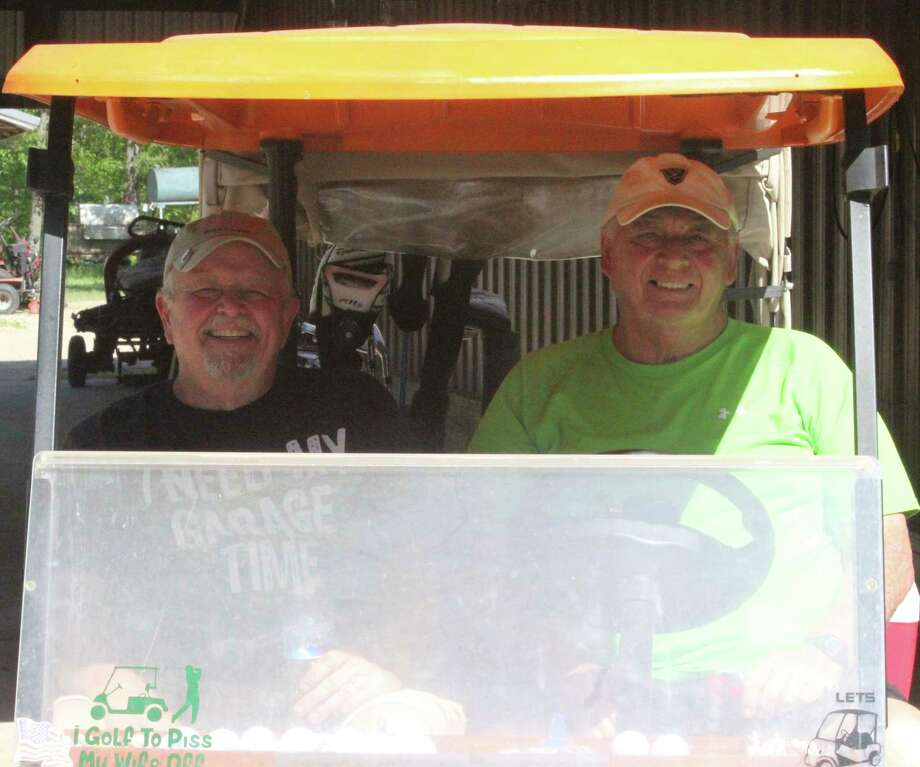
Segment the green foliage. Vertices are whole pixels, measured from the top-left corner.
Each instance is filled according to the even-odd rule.
[[[127,181],[127,142],[97,123],[76,118],[73,137],[74,181],[74,206],[83,203],[116,203],[124,201]],[[27,236],[29,227],[32,197],[26,186],[26,167],[29,147],[42,145],[44,140],[37,130],[0,142],[0,219],[12,216],[14,226],[20,235]],[[137,161],[137,199],[143,203],[146,199],[146,179],[150,168],[198,165],[198,156],[196,150],[158,145],[141,145]],[[169,209],[168,217],[179,220],[188,220],[198,213],[195,206],[177,207]],[[76,219],[77,209],[72,209],[72,220]]]
[[[66,267],[65,288],[66,292],[65,303],[76,302],[83,304],[100,304],[105,303],[103,264],[99,262],[68,262]]]
[[[26,186],[26,169],[29,146],[38,146],[39,136],[37,131],[31,131],[0,142],[0,196],[0,219],[12,218],[12,226],[22,236],[27,237],[29,232],[32,196]]]
[[[74,125],[72,154],[74,162],[74,204],[85,203],[110,203],[123,201],[126,178],[126,144],[124,140],[95,123],[78,118]]]
[[[68,290],[85,291],[104,291],[103,263],[99,262],[88,262],[74,263],[68,262],[66,269],[66,285]]]

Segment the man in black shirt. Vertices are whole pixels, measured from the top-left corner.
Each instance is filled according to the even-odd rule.
[[[385,389],[370,377],[353,371],[289,370],[278,367],[278,357],[300,305],[293,291],[289,258],[279,235],[267,220],[236,212],[223,212],[188,224],[173,241],[165,263],[163,286],[155,301],[169,342],[174,345],[180,368],[176,380],[162,382],[116,403],[78,424],[68,435],[65,445],[68,449],[293,452],[413,452],[415,445],[397,417],[396,405]]]
[[[414,452],[417,446],[399,420],[395,402],[377,381],[357,371],[278,368],[278,358],[300,305],[293,292],[290,263],[283,243],[269,221],[237,212],[223,212],[188,224],[172,243],[165,263],[163,285],[155,300],[167,340],[174,346],[180,368],[175,381],[164,381],[116,403],[78,424],[67,437],[66,448],[82,450],[234,451],[257,452]],[[336,649],[315,662],[297,686],[295,714],[315,724],[349,715],[370,700],[385,702],[389,694],[407,695],[396,675],[359,656]],[[462,708],[424,693],[412,693],[423,701],[425,710],[441,712],[450,728],[462,727]],[[222,581],[219,567],[188,581],[206,589],[208,600],[218,602]],[[234,558],[237,547],[255,545],[247,538],[243,543],[194,548],[193,563],[206,556]],[[286,542],[259,539],[262,553]],[[266,583],[258,582],[260,603],[269,599]],[[238,575],[227,582],[242,592],[243,580]],[[169,530],[182,532],[173,519]],[[259,496],[262,505],[275,499]],[[282,601],[295,598],[281,592]],[[290,531],[281,537],[297,537]]]

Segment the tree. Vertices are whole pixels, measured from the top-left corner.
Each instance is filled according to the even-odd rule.
[[[38,145],[40,138],[36,130],[0,142],[0,196],[0,219],[12,218],[11,224],[15,230],[21,234],[28,232],[30,223],[32,196],[26,185],[26,171],[28,151],[29,147]]]
[[[129,187],[128,164],[128,142],[97,123],[77,118],[74,125],[73,156],[75,167],[72,217],[76,214],[76,206],[82,203],[102,203],[125,202],[133,187],[137,200],[146,200],[146,179],[150,168],[198,165],[198,156],[196,150],[158,145],[138,145],[136,160],[137,175]],[[38,129],[0,142],[0,220],[12,216],[12,225],[21,235],[29,232],[32,207],[32,196],[26,185],[26,168],[29,147],[44,145],[44,137]],[[170,213],[179,220],[187,220],[197,212],[193,209],[177,209]]]

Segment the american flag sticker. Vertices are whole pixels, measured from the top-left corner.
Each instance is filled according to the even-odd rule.
[[[49,722],[37,722],[27,718],[16,718],[17,744],[13,759],[13,767],[31,767],[36,764],[45,767],[72,767],[70,756],[70,742],[55,728]]]

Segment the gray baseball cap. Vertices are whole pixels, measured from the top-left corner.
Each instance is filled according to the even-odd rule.
[[[183,227],[170,246],[164,266],[164,276],[172,269],[182,272],[187,272],[195,268],[220,246],[232,242],[245,242],[257,248],[273,266],[290,273],[290,263],[287,251],[277,231],[269,221],[263,218],[236,211],[224,211],[194,221]]]

